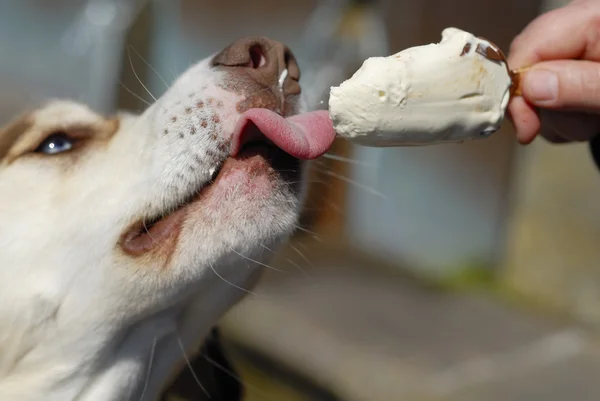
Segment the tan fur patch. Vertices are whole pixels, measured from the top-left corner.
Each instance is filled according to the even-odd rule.
[[[20,157],[32,152],[51,134],[63,132],[73,139],[78,140],[80,144],[99,143],[104,143],[111,139],[118,130],[120,121],[116,118],[108,119],[93,112],[86,107],[77,103],[60,101],[51,103],[46,106],[17,119],[4,128],[0,130],[0,164],[9,164]],[[73,155],[82,148],[77,146],[75,150],[64,154]]]
[[[30,115],[24,115],[11,122],[0,130],[0,165],[14,145],[24,133],[28,131],[32,127],[32,123],[30,119]]]

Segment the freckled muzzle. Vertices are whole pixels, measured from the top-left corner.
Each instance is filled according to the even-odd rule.
[[[210,60],[210,70],[226,72],[216,85],[219,90],[208,88],[208,92],[195,82],[204,78],[198,71],[189,75],[179,82],[181,89],[187,85],[199,88],[183,94],[181,90],[172,90],[171,107],[157,108],[161,137],[168,137],[174,145],[193,137],[194,155],[185,162],[189,177],[208,172],[212,178],[182,193],[186,197],[182,206],[149,216],[136,222],[126,230],[120,241],[121,248],[129,255],[137,257],[160,251],[163,259],[168,260],[175,250],[178,234],[189,210],[219,182],[223,172],[235,169],[247,170],[253,162],[265,171],[269,169],[277,173],[279,181],[298,182],[298,161],[317,158],[327,151],[336,136],[326,111],[298,114],[298,102],[301,91],[299,82],[300,70],[292,53],[283,44],[263,38],[248,38],[235,42]],[[164,155],[172,166],[161,171],[174,171],[180,169],[178,158],[172,156],[193,153],[188,148],[175,146]],[[187,175],[180,172],[174,179],[184,180]],[[254,160],[258,154],[264,161],[259,163]],[[233,107],[234,97],[238,103]],[[197,97],[200,92],[205,98]]]

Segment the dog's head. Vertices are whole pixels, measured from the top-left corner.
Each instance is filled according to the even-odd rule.
[[[108,400],[153,399],[176,363],[202,339],[219,317],[252,288],[262,264],[295,227],[305,186],[303,159],[315,158],[325,152],[334,138],[327,113],[303,113],[298,64],[289,50],[281,44],[262,38],[244,39],[187,70],[164,95],[139,116],[124,114],[109,118],[97,114],[80,104],[56,101],[27,114],[0,130],[0,395],[1,399],[38,399],[42,393],[45,400]]]

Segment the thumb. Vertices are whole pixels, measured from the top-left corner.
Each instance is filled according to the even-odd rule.
[[[596,113],[600,114],[600,63],[590,61],[567,60],[541,62],[537,64],[524,74],[521,81],[523,97],[530,103],[541,108],[573,110]]]

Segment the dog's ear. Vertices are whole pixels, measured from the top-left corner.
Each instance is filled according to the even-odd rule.
[[[223,346],[218,328],[214,328],[204,343],[199,353],[190,361],[191,370],[187,365],[169,388],[162,394],[161,401],[241,401],[244,395],[244,388],[241,380],[227,357]],[[198,385],[198,380],[202,386]]]

